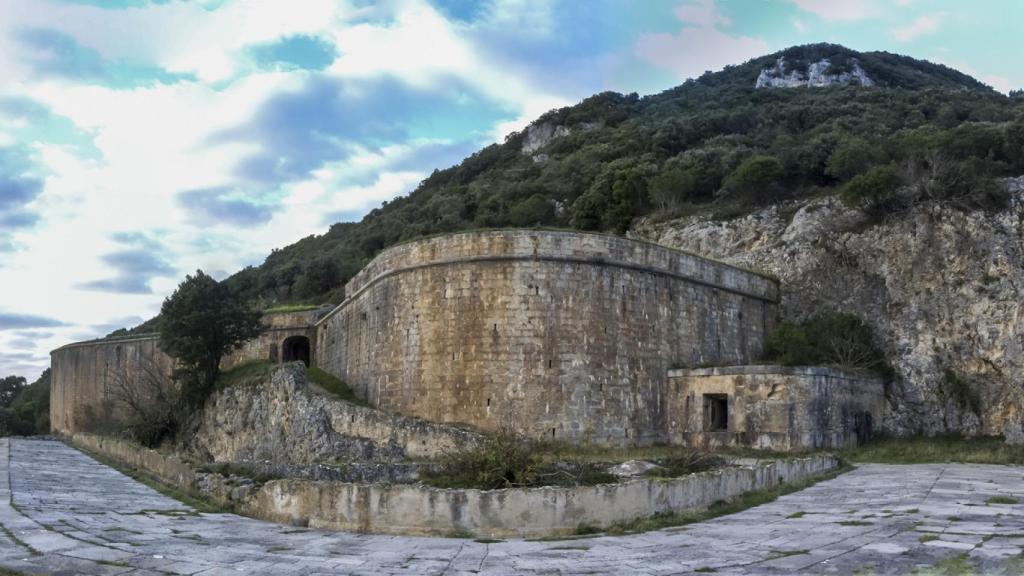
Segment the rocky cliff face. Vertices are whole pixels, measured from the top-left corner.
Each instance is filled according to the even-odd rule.
[[[529,125],[526,129],[522,144],[521,152],[526,155],[531,155],[544,147],[553,140],[559,138],[569,135],[570,131],[567,127],[560,125],[555,125],[549,122]]]
[[[791,68],[784,57],[779,57],[774,66],[761,71],[756,81],[755,88],[780,87],[820,87],[853,85],[872,86],[876,83],[870,78],[855,59],[852,60],[851,70],[838,73],[830,73],[831,63],[827,58],[809,64],[805,73]]]
[[[665,223],[640,223],[632,235],[774,275],[781,280],[783,318],[798,320],[827,310],[857,313],[873,326],[897,374],[888,391],[890,407],[885,427],[893,433],[960,431],[967,433],[999,434],[1007,423],[1019,420],[1024,396],[1024,178],[1006,182],[1014,194],[1011,208],[998,213],[966,212],[933,206],[921,207],[881,224],[870,224],[863,213],[843,206],[836,198],[807,200],[770,207],[731,221],[714,221],[704,217],[685,218]]]
[[[394,415],[349,403],[310,389],[302,363],[291,363],[274,370],[268,382],[255,386],[235,386],[217,392],[207,401],[187,448],[203,460],[217,462],[268,462],[276,465],[347,464],[351,462],[393,460],[409,457],[435,457],[473,446],[481,440],[480,435],[462,429]]]

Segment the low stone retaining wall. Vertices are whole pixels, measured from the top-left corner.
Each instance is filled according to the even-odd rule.
[[[826,473],[839,467],[837,458],[827,454],[710,471],[673,479],[635,479],[624,483],[572,488],[543,488],[492,490],[466,490],[440,489],[417,485],[358,484],[294,479],[274,480],[261,485],[234,486],[220,475],[195,472],[177,458],[119,440],[77,434],[69,439],[74,445],[120,461],[174,485],[230,506],[247,515],[288,524],[351,531],[412,535],[444,535],[470,533],[478,537],[533,537],[571,534],[581,525],[599,528],[652,515],[704,509],[716,501],[732,499],[748,491],[767,489]]]

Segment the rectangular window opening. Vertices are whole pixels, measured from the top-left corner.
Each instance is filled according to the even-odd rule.
[[[703,398],[704,420],[704,427],[705,431],[728,431],[728,394],[704,394]]]

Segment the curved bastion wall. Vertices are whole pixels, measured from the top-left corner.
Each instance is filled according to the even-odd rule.
[[[513,429],[535,437],[617,444],[667,441],[665,390],[668,370],[675,367],[748,363],[761,357],[766,333],[775,325],[778,308],[778,284],[766,277],[661,246],[606,235],[565,232],[516,230],[462,233],[411,242],[385,250],[346,285],[347,300],[317,324],[316,364],[347,382],[359,394],[381,409],[440,422],[469,424],[485,430]]]
[[[117,388],[124,379],[135,380],[141,377],[144,369],[154,368],[160,373],[169,374],[173,366],[173,360],[159,349],[157,335],[151,334],[137,337],[117,338],[70,344],[51,352],[51,365],[52,373],[50,407],[51,430],[60,433],[69,433],[100,428],[117,418],[122,406]]]

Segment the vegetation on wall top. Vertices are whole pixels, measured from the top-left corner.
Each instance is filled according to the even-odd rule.
[[[860,317],[845,313],[826,313],[808,319],[802,322],[784,322],[769,334],[765,343],[765,352],[767,360],[788,366],[831,366],[854,371],[869,371],[887,378],[891,375],[892,370],[880,348],[876,343],[872,329]]]

